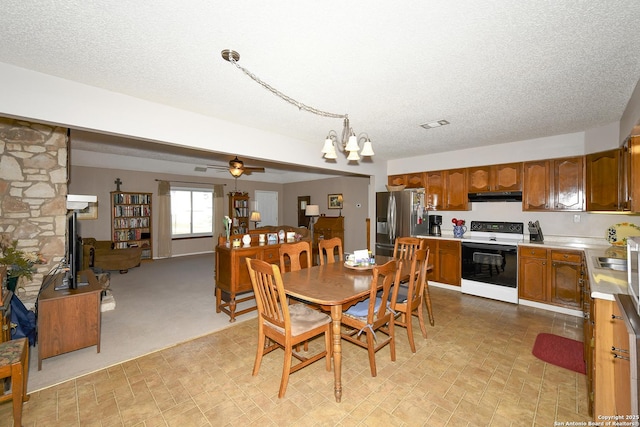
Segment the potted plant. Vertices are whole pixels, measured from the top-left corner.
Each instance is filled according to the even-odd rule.
[[[32,279],[33,275],[36,271],[34,265],[46,263],[39,253],[27,253],[17,248],[18,241],[9,239],[4,236],[0,241],[0,264],[7,266],[7,288],[12,291],[15,291],[18,281],[23,277],[29,280]]]

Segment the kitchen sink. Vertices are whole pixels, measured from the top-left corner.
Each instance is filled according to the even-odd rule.
[[[603,269],[607,269],[619,271],[627,271],[627,259],[604,257],[595,257],[595,262],[596,266]]]

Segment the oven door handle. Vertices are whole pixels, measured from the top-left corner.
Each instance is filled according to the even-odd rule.
[[[513,245],[506,245],[498,244],[484,243],[462,242],[462,247],[465,248],[484,250],[508,251],[512,251],[517,252],[517,246]]]

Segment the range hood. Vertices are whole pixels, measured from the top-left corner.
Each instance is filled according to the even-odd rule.
[[[468,198],[470,202],[522,202],[522,191],[504,191],[502,192],[485,192],[469,193]]]

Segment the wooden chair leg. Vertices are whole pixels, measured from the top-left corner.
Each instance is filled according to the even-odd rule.
[[[283,367],[282,376],[278,397],[281,398],[285,395],[286,390],[290,373],[292,361],[292,356],[293,350],[291,346],[286,346],[285,350]]]
[[[391,360],[393,361],[397,360],[396,359],[395,340],[394,323],[393,321],[390,321],[388,325],[389,334],[390,340],[389,347],[390,345]],[[411,319],[408,320],[411,321]]]
[[[265,339],[265,335],[262,333],[259,334],[256,356],[254,364],[254,367],[252,375],[255,376],[258,374],[260,367],[262,358],[264,354]]]
[[[366,334],[367,346],[368,355],[369,357],[370,369],[372,377],[376,377],[377,375],[376,365],[375,358],[375,343],[373,335],[374,334],[367,330]]]
[[[413,317],[411,313],[407,313],[404,317],[405,317],[405,323],[409,342],[411,350],[414,354],[416,351],[415,344],[413,334],[412,321],[412,317]]]
[[[431,302],[430,294],[428,288],[429,287],[425,287],[424,294],[425,300],[427,307],[430,325],[434,327],[434,319]]]
[[[424,319],[423,305],[422,301],[418,307],[418,316],[420,327],[422,334],[425,339],[427,338],[427,333],[425,324]]]

